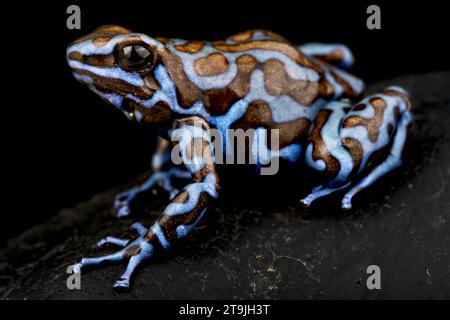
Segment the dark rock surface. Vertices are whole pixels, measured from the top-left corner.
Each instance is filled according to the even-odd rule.
[[[266,299],[393,299],[450,299],[450,160],[450,72],[435,73],[402,77],[372,86],[371,91],[388,84],[402,85],[412,93],[414,106],[415,120],[407,163],[402,168],[357,197],[354,211],[344,212],[339,209],[337,196],[330,197],[306,211],[297,202],[306,192],[301,186],[301,178],[263,182],[242,181],[240,176],[225,177],[224,193],[218,203],[210,209],[205,220],[188,238],[166,253],[154,258],[136,272],[130,293],[117,293],[112,288],[112,282],[124,271],[125,263],[86,270],[82,275],[82,290],[68,290],[66,286],[67,267],[84,256],[96,256],[111,252],[114,248],[95,248],[96,241],[107,235],[133,237],[129,227],[136,219],[149,226],[166,204],[166,197],[160,191],[151,201],[145,214],[119,220],[115,218],[111,203],[114,195],[128,186],[95,195],[91,200],[72,208],[63,210],[48,222],[34,227],[8,243],[0,252],[0,296],[7,299],[227,299],[261,298]],[[367,290],[366,285],[366,267],[373,264],[381,266],[381,290]]]

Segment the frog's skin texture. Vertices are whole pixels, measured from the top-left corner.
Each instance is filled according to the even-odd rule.
[[[104,26],[68,46],[67,59],[75,77],[108,102],[120,110],[130,119],[145,124],[154,124],[160,129],[161,137],[152,164],[152,173],[145,183],[119,194],[114,204],[120,217],[130,214],[130,204],[138,193],[149,189],[159,182],[170,193],[171,201],[154,225],[147,229],[139,223],[132,225],[139,235],[135,240],[108,237],[97,244],[111,243],[124,248],[114,254],[97,258],[85,258],[75,265],[75,272],[88,265],[96,265],[106,261],[129,260],[127,270],[113,286],[127,289],[134,268],[141,262],[151,257],[156,250],[170,248],[177,239],[185,236],[201,219],[211,201],[219,196],[219,179],[212,156],[191,148],[195,143],[211,148],[210,129],[217,128],[227,140],[227,129],[279,129],[279,156],[293,163],[302,163],[317,172],[318,182],[323,181],[300,202],[307,207],[316,199],[338,190],[349,188],[342,200],[342,207],[350,210],[352,197],[382,176],[400,165],[411,117],[411,106],[406,92],[398,87],[389,87],[360,101],[364,86],[362,81],[342,70],[352,65],[353,57],[349,49],[343,45],[308,44],[301,46],[294,46],[281,36],[265,30],[250,30],[218,42],[187,41],[178,39],[154,38],[116,26]],[[195,161],[185,161],[183,167],[170,166],[170,151],[174,146],[179,146],[182,158]],[[171,183],[172,177],[191,179],[183,190],[176,190]],[[180,142],[169,142],[174,135],[191,137]],[[129,55],[131,47],[135,49],[133,58]]]

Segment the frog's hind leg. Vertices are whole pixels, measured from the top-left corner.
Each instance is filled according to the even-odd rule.
[[[358,192],[369,186],[378,179],[401,164],[401,156],[405,143],[408,127],[411,122],[410,103],[406,93],[399,87],[390,87],[381,92],[370,96],[353,106],[346,102],[332,102],[321,109],[318,113],[313,124],[305,152],[306,165],[330,178],[321,186],[316,188],[301,202],[305,205],[309,205],[316,199],[347,187],[361,172],[369,172],[344,197],[342,201],[342,208],[350,210],[352,197]],[[384,155],[384,159],[379,157]]]
[[[322,173],[327,177],[326,182],[312,189],[311,193],[300,201],[302,205],[309,206],[317,199],[343,189],[350,185],[349,178],[354,166],[351,155],[347,151],[345,147],[341,142],[339,135],[339,128],[343,118],[351,107],[350,103],[342,101],[335,101],[330,103],[321,109],[316,116],[312,129],[308,138],[305,153],[305,157],[306,165],[314,170]]]
[[[354,62],[354,58],[352,53],[350,49],[346,46],[342,44],[335,44],[313,43],[308,43],[298,47],[299,51],[308,56],[341,68],[346,69],[351,68]]]
[[[342,209],[351,209],[352,205],[351,202],[354,195],[359,192],[368,187],[381,177],[393,170],[399,167],[402,163],[402,154],[406,143],[408,128],[412,120],[412,116],[409,110],[405,110],[400,116],[400,118],[389,154],[383,162],[377,166],[366,176],[349,191],[345,195],[342,200]]]

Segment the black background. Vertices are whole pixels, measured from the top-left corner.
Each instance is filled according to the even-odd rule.
[[[250,28],[265,28],[276,32],[299,44],[310,41],[346,43],[356,55],[356,64],[353,72],[369,83],[406,74],[449,69],[450,63],[445,45],[448,40],[448,13],[439,2],[430,1],[418,3],[407,1],[384,2],[376,1],[354,3],[337,1],[197,1],[129,1],[108,1],[89,2],[81,1],[23,4],[3,13],[12,18],[4,32],[4,52],[6,56],[3,67],[7,69],[6,88],[3,92],[2,126],[6,148],[2,158],[6,160],[4,186],[8,190],[3,202],[0,242],[35,224],[46,220],[60,208],[72,206],[98,192],[125,181],[148,167],[155,137],[151,129],[145,129],[129,122],[113,108],[108,106],[86,88],[73,79],[65,60],[65,50],[68,43],[103,24],[118,24],[149,35],[193,39],[217,40]],[[366,9],[369,4],[378,4],[381,8],[382,30],[368,30],[366,26]],[[67,30],[66,25],[66,7],[72,3],[81,6],[81,30]]]

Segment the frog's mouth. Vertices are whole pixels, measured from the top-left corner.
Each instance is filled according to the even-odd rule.
[[[111,94],[113,93],[125,97],[130,94],[131,94],[142,100],[147,100],[152,97],[155,92],[158,88],[152,88],[146,85],[140,86],[135,86],[128,83],[120,79],[106,77],[100,76],[83,70],[73,69],[73,74],[76,79],[83,84],[90,85],[97,90],[102,92],[106,94]]]

